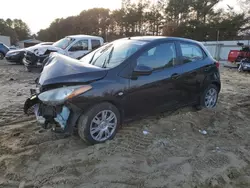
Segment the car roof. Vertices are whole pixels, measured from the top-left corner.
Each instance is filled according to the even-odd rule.
[[[158,36],[137,36],[135,37],[127,37],[122,39],[126,39],[135,40],[148,42],[159,41],[175,40],[179,41],[188,42],[190,42],[200,44],[200,43],[201,42],[190,39],[178,37],[174,37]]]
[[[97,39],[101,40],[99,39],[103,40],[103,38],[98,36],[84,35],[69,35],[71,36],[66,36],[68,37],[76,39],[85,38]]]

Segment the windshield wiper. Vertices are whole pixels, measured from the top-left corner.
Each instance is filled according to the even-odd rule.
[[[107,68],[107,66],[109,63],[113,53],[114,48],[113,46],[108,56],[109,57],[105,59],[103,64],[102,68]]]

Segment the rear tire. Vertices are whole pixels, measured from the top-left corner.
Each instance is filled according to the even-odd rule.
[[[200,100],[200,104],[196,105],[195,107],[196,111],[197,109],[198,111],[203,109],[204,108],[211,108],[209,109],[216,107],[217,102],[218,98],[219,90],[217,86],[213,84],[210,84],[204,91],[201,96]]]
[[[78,132],[80,138],[87,142],[91,144],[96,144],[105,142],[114,138],[119,128],[120,124],[120,114],[118,109],[113,105],[107,102],[103,102],[105,103],[101,103],[94,106],[85,113],[80,117],[77,124]]]

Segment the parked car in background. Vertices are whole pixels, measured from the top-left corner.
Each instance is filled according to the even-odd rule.
[[[239,43],[238,45],[242,47],[241,48],[240,50],[230,50],[229,54],[228,55],[228,62],[229,62],[238,66],[239,67],[241,63],[242,60],[248,58],[246,59],[250,59],[250,46],[246,46],[243,44]]]
[[[95,36],[85,35],[71,35],[73,36],[68,36],[56,42],[52,45],[36,46],[30,48],[26,51],[25,56],[23,60],[25,66],[28,71],[30,71],[35,68],[36,69],[42,69],[42,68],[44,64],[43,62],[46,57],[48,57],[51,52],[57,52],[59,53],[70,57],[76,59],[82,56],[90,51],[95,49],[103,45],[104,41],[103,38]]]
[[[132,37],[114,41],[103,46],[93,51],[85,56],[80,60],[76,60],[57,53],[52,54],[46,64],[43,71],[40,75],[36,89],[31,90],[31,98],[27,99],[24,106],[25,113],[31,106],[35,106],[35,112],[38,122],[45,128],[50,128],[50,125],[54,125],[53,130],[59,129],[65,132],[72,132],[76,127],[81,138],[93,144],[105,142],[115,136],[123,121],[135,117],[158,111],[171,110],[188,105],[194,106],[199,109],[204,108],[215,108],[221,87],[219,68],[219,63],[215,60],[201,43],[191,40],[179,38],[167,37]]]
[[[24,57],[25,49],[20,49],[16,50],[12,50],[7,53],[5,57],[5,59],[9,62],[22,63],[23,57]]]
[[[19,48],[15,46],[11,46],[10,45],[9,50],[17,50]]]
[[[4,58],[6,54],[9,50],[9,49],[5,44],[1,43],[0,44],[0,60],[4,59]]]
[[[29,48],[25,48],[21,49],[11,50],[6,54],[5,59],[10,62],[21,63],[23,63],[23,60],[25,52],[31,48],[30,46]],[[52,42],[44,42],[37,44],[32,47],[34,47],[46,45],[51,45],[54,43]]]
[[[238,70],[239,72],[250,71],[250,58],[245,58],[241,60],[239,65]]]

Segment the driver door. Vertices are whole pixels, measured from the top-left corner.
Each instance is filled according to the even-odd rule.
[[[176,106],[179,103],[181,92],[176,85],[176,81],[178,80],[173,77],[179,71],[175,68],[175,64],[178,64],[179,59],[177,57],[175,42],[167,42],[158,44],[147,50],[139,56],[136,60],[136,66],[141,65],[149,67],[152,69],[152,73],[148,75],[136,75],[130,79],[130,87],[127,100],[126,108],[126,112],[125,112],[127,116],[133,116],[139,114],[144,114],[149,112],[154,111],[169,109]]]
[[[68,56],[76,59],[76,58],[80,57],[89,52],[89,43],[88,39],[83,39],[85,40],[80,40],[75,43],[69,48],[68,52]]]

